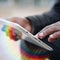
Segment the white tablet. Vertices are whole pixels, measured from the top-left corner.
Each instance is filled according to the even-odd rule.
[[[6,33],[6,37],[7,35],[10,39],[14,40],[23,39],[24,40],[23,36],[24,37],[23,35],[25,35],[30,38],[32,39],[30,40],[28,39],[27,41],[41,47],[49,51],[53,51],[53,48],[49,46],[41,40],[37,38],[33,37],[35,36],[33,35],[25,29],[19,25],[19,24],[8,21],[4,19],[1,19],[0,17],[0,23],[1,27],[0,27],[2,31]]]

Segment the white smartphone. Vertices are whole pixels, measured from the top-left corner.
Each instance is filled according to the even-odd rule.
[[[1,31],[6,31],[7,28],[7,35],[11,38],[17,40],[21,38],[22,36],[22,34],[24,34],[32,40],[27,39],[27,41],[41,47],[49,51],[53,51],[53,48],[48,45],[41,40],[35,37],[33,36],[35,35],[33,35],[21,26],[18,24],[13,22],[7,21],[9,20],[1,19],[0,17],[0,25],[2,25],[1,29],[3,30]],[[10,27],[10,28],[9,29],[9,27]],[[11,34],[11,32],[12,32],[12,33]],[[23,38],[23,40],[24,40],[24,39]]]

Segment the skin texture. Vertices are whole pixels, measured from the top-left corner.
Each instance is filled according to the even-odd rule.
[[[50,42],[52,42],[59,38],[60,38],[60,21],[57,22],[47,26],[40,31],[37,35],[38,38],[42,39],[49,35],[48,40]]]

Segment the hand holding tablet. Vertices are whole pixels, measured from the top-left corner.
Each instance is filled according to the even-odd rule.
[[[18,24],[13,22],[8,21],[4,19],[1,19],[0,17],[0,24],[2,24],[2,28],[1,28],[3,32],[6,32],[6,37],[7,35],[10,39],[15,40],[23,39],[24,41],[23,36],[24,35],[25,35],[31,39],[32,40],[27,40],[27,41],[39,46],[49,51],[53,51],[53,48],[49,46],[41,40],[35,37],[33,36],[35,35],[33,35],[25,29]]]

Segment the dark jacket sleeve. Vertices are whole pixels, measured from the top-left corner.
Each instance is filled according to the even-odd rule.
[[[33,34],[35,34],[41,30],[44,27],[55,22],[60,21],[60,13],[59,13],[60,9],[58,7],[60,5],[59,1],[58,2],[56,2],[56,4],[53,6],[53,8],[51,9],[51,11],[48,12],[43,14],[43,15],[35,15],[35,16],[29,16],[29,17],[26,17],[31,23],[32,24]],[[34,56],[39,56],[40,57],[42,52],[41,52],[42,51],[40,47],[37,46],[38,46],[24,40],[21,40],[21,49],[23,51],[30,55],[30,54]],[[49,52],[49,53],[46,51],[45,54],[47,53],[49,55],[49,54],[52,54],[50,55],[51,56],[51,60],[60,60],[60,40],[57,41],[57,40],[55,42],[51,43],[52,46],[51,47],[53,47],[54,50],[52,52]],[[47,42],[47,38],[46,39],[44,39],[45,44],[47,42],[47,43],[50,46],[50,43]],[[42,54],[42,56],[46,56],[46,55]],[[37,53],[39,53],[39,55],[37,55]],[[34,49],[32,50],[32,49]],[[38,51],[38,50],[40,50]],[[30,51],[32,51],[30,52]],[[38,52],[36,53],[36,52]],[[58,8],[58,9],[57,8]],[[36,55],[35,54],[36,54]]]
[[[41,30],[41,29],[50,24],[54,23],[58,21],[60,21],[60,0],[57,0],[57,1],[49,12],[47,12],[41,15],[30,16],[26,17],[31,23],[32,25],[32,30],[33,32],[31,33],[35,34]]]

